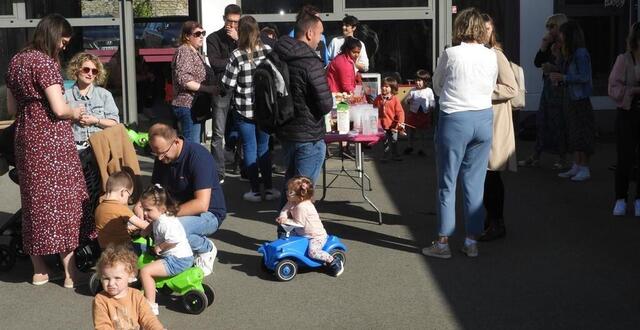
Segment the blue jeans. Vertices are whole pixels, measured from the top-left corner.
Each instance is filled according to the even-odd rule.
[[[243,162],[247,175],[250,181],[251,191],[256,192],[260,192],[260,183],[258,175],[258,170],[262,176],[262,180],[265,189],[272,189],[272,168],[271,155],[269,149],[269,135],[258,128],[255,123],[245,118],[237,113],[234,113],[237,125],[242,141],[244,161]]]
[[[181,134],[188,140],[199,144],[200,142],[201,124],[193,121],[191,115],[191,109],[187,107],[177,107],[173,106],[173,112],[180,126]]]
[[[209,212],[205,212],[197,216],[182,216],[178,218],[184,228],[191,247],[194,253],[203,253],[210,252],[213,248],[206,236],[212,234],[218,230],[219,225],[219,221],[213,213]]]
[[[436,154],[438,187],[437,194],[437,208],[440,225],[440,236],[451,236],[455,228],[455,206],[457,177],[461,176],[464,202],[464,214],[467,236],[476,236],[482,233],[485,214],[483,203],[484,185],[492,139],[493,127],[493,110],[490,108],[485,110],[456,112],[451,114],[441,112],[436,133]]]
[[[286,204],[286,197],[287,181],[293,177],[300,175],[308,177],[315,183],[318,178],[323,165],[326,151],[326,145],[324,140],[320,140],[312,142],[294,142],[282,140],[283,162],[287,168],[284,179],[284,185],[283,192],[281,199],[281,208]]]

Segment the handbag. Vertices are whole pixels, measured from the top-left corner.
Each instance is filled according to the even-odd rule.
[[[194,122],[200,122],[205,121],[212,118],[212,98],[211,94],[203,92],[198,92],[194,97],[191,107],[191,117]]]

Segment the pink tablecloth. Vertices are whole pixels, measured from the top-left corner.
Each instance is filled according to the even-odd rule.
[[[385,131],[380,129],[376,135],[364,135],[360,134],[356,135],[343,134],[331,133],[326,133],[324,139],[325,143],[342,142],[347,142],[362,143],[372,145],[377,143],[384,137]]]

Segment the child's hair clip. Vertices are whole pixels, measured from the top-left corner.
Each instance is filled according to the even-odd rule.
[[[154,187],[158,188],[159,189],[164,189],[160,184],[156,183],[155,185],[154,183]]]

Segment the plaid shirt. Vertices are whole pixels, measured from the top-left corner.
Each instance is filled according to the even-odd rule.
[[[273,50],[267,45],[263,45],[257,50],[252,52],[252,59],[250,59],[246,50],[237,49],[232,52],[229,63],[227,64],[225,72],[222,78],[222,82],[226,89],[232,89],[234,92],[233,103],[237,111],[243,116],[249,119],[253,119],[253,87],[252,76],[257,66],[266,60],[266,55]]]

